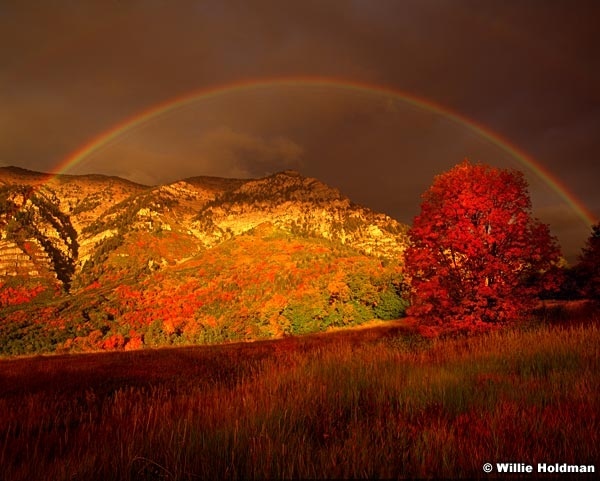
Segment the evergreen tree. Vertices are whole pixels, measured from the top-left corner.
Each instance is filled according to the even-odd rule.
[[[579,258],[580,261],[577,267],[577,272],[581,293],[585,296],[596,300],[600,300],[600,221],[592,227],[592,232]]]

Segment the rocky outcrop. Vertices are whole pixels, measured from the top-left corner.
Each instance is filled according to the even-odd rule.
[[[33,241],[29,241],[24,250],[14,243],[3,239],[0,243],[0,277],[7,276],[13,276],[42,277],[46,275],[50,275],[56,277],[51,265],[51,260],[45,251]]]
[[[385,257],[399,257],[406,246],[406,227],[384,214],[379,214],[353,203],[337,190],[315,179],[304,177],[293,171],[287,171],[262,179],[248,181],[237,189],[221,194],[202,208],[192,225],[192,231],[210,247],[231,235],[237,235],[250,230],[266,221],[280,229],[294,234],[321,237],[347,245],[367,254]]]
[[[4,276],[24,275],[30,277],[44,274],[59,279],[67,289],[74,273],[74,263],[78,253],[77,234],[70,221],[70,217],[58,207],[60,201],[55,192],[43,186],[17,185],[4,185],[0,190],[0,223],[3,227],[0,231],[0,237],[3,241],[2,271]]]
[[[117,255],[135,251],[135,245],[127,248],[130,237],[137,232],[146,232],[157,236],[169,234],[185,238],[186,245],[195,244],[198,252],[267,223],[284,233],[297,236],[318,237],[341,243],[367,255],[398,260],[407,244],[406,227],[388,216],[355,204],[336,189],[314,178],[306,177],[294,171],[285,171],[260,179],[227,179],[207,177],[195,177],[155,187],[144,186],[113,177],[99,176],[54,176],[7,168],[0,168],[0,268],[0,276],[35,275],[55,277],[67,287],[89,261],[93,264],[105,262],[111,252],[116,251]],[[180,256],[189,258],[190,248]],[[176,247],[172,256],[179,262]]]

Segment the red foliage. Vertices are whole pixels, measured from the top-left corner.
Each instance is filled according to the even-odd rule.
[[[141,336],[134,331],[132,329],[129,334],[130,338],[128,342],[125,345],[125,350],[134,350],[141,349],[143,342]]]
[[[101,286],[100,282],[96,280],[89,285],[84,288],[84,291],[87,291],[97,289],[101,287]]]
[[[120,334],[115,334],[106,339],[102,344],[102,349],[107,350],[112,350],[121,349],[125,346],[125,341],[124,337]]]
[[[31,288],[25,287],[10,287],[8,286],[4,287],[0,283],[0,308],[3,307],[21,304],[29,302],[46,289],[40,285]]]
[[[524,176],[520,172],[498,169],[479,164],[473,165],[466,160],[448,172],[436,177],[432,186],[423,196],[421,211],[409,232],[412,242],[405,255],[407,273],[411,278],[413,301],[410,314],[440,323],[451,321],[463,323],[493,322],[513,319],[532,307],[536,296],[552,278],[539,275],[551,268],[559,259],[559,249],[547,226],[531,217],[531,205]]]

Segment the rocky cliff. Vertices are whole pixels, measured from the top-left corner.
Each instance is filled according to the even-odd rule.
[[[11,168],[0,169],[0,354],[117,349],[135,349],[139,347],[249,340],[299,334],[356,325],[374,319],[393,319],[401,316],[406,305],[401,256],[407,242],[406,227],[385,215],[353,203],[335,188],[290,170],[259,179],[188,178],[164,185],[146,186],[107,176],[53,176]]]
[[[188,244],[195,244],[195,249],[171,253],[175,262],[267,223],[293,235],[322,238],[343,244],[365,254],[390,259],[400,257],[406,243],[406,227],[388,216],[355,204],[337,190],[313,178],[305,177],[294,171],[286,171],[260,179],[228,179],[205,177],[195,177],[160,186],[144,186],[113,177],[95,175],[73,176],[60,175],[54,176],[12,168],[0,168],[0,277],[21,275],[54,277],[68,289],[88,261],[98,263],[110,252],[126,242],[131,233],[143,231],[150,233],[175,232],[187,238]]]

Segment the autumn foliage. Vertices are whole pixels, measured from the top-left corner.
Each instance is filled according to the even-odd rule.
[[[498,169],[465,161],[449,171],[436,177],[431,187],[424,193],[420,214],[416,217],[409,233],[412,244],[406,251],[406,269],[412,283],[412,301],[411,314],[436,323],[453,323],[470,324],[508,321],[516,318],[533,307],[538,293],[549,286],[551,278],[548,274],[559,259],[559,249],[547,226],[532,217],[531,204],[524,175],[518,171]]]
[[[32,287],[24,286],[9,286],[4,283],[0,282],[0,308],[9,306],[13,306],[26,303],[31,301],[39,294],[44,291],[44,287],[40,285],[36,285]]]
[[[600,223],[593,225],[591,237],[590,235],[580,257],[580,262],[576,269],[581,287],[581,293],[585,296],[593,299],[600,300]]]
[[[107,350],[131,350],[147,347],[216,343],[289,336],[359,325],[374,319],[389,320],[403,316],[406,303],[400,263],[365,256],[350,248],[326,240],[290,235],[270,225],[256,231],[238,236],[177,264],[172,258],[174,251],[184,252],[188,246],[174,232],[158,236],[138,231],[131,234],[131,242],[120,247],[101,263],[94,263],[84,274],[89,283],[67,298],[46,293],[48,304],[26,303],[35,292],[0,289],[0,356],[47,352],[73,352]],[[11,307],[18,300],[22,305]]]

